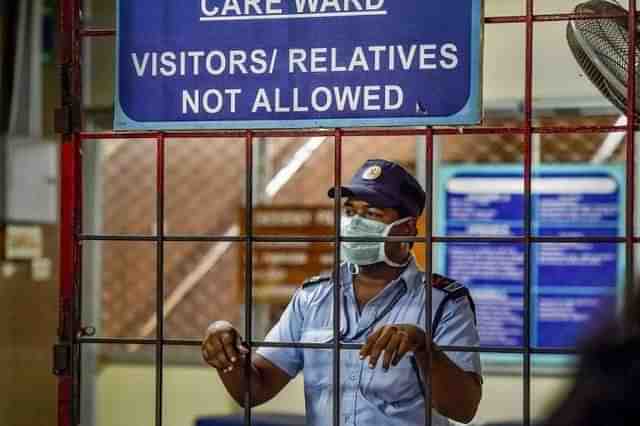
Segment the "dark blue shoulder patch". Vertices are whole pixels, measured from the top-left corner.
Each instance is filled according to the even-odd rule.
[[[432,274],[432,287],[436,289],[440,290],[455,298],[468,294],[468,291],[465,286],[458,282],[450,278],[436,274]],[[426,276],[425,278],[425,284],[426,282]]]
[[[475,304],[467,287],[460,283],[450,278],[436,274],[432,274],[432,287],[442,291],[446,294],[440,305],[439,305],[434,318],[432,331],[434,334],[441,319],[443,314],[445,305],[450,301],[457,301],[466,296],[474,318],[474,323],[477,323]],[[426,276],[424,281],[426,284]]]
[[[330,281],[331,277],[330,275],[320,275],[309,278],[302,283],[302,287],[304,288],[321,283],[326,281]]]

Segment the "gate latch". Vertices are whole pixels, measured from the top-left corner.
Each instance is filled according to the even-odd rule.
[[[67,344],[55,344],[53,348],[53,374],[59,377],[62,376],[67,376],[70,374],[71,358],[71,345]]]

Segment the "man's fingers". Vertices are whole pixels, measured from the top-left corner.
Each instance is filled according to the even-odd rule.
[[[216,321],[208,326],[202,346],[202,351],[203,357],[207,363],[224,372],[231,371],[235,363],[239,360],[240,356],[248,354],[249,350],[243,346],[242,341],[239,334],[232,324],[226,321]]]
[[[222,367],[221,366],[216,359],[215,353],[212,349],[211,345],[206,342],[202,346],[202,352],[203,360],[208,364],[217,369]]]
[[[239,335],[236,338],[236,348],[239,352],[241,354],[246,355],[250,353],[250,351],[245,345]]]
[[[377,340],[373,345],[373,348],[371,349],[369,365],[370,368],[374,368],[377,364],[378,359],[380,355],[387,345],[397,330],[396,327],[386,327],[382,332]]]
[[[213,343],[208,339],[207,339],[203,342],[202,347],[202,354],[205,361],[209,362],[209,360],[213,357],[215,353],[215,349]]]
[[[401,334],[402,338],[397,351],[392,362],[394,366],[398,364],[402,358],[411,348],[411,343],[410,343],[407,335],[405,334]]]
[[[383,330],[383,328],[380,328],[373,333],[368,337],[366,342],[364,346],[361,348],[360,353],[360,357],[361,359],[365,359],[370,353],[373,346],[377,340],[379,336]]]
[[[207,365],[208,364],[219,370],[223,370],[225,368],[224,365],[219,362],[215,356],[210,356],[206,358]]]
[[[397,331],[392,337],[386,347],[384,351],[383,361],[383,365],[382,365],[385,370],[388,370],[395,353],[396,353],[403,339],[403,335]]]
[[[235,345],[236,341],[236,337],[235,334],[229,333],[223,333],[220,339],[222,343],[222,347],[230,363],[235,363],[239,359],[239,355]]]
[[[226,372],[231,370],[233,366],[231,362],[228,359],[226,355],[223,351],[216,353],[215,360],[222,370]]]
[[[224,371],[231,371],[232,363],[226,352],[222,338],[224,338],[217,333],[209,334],[203,343],[202,350],[203,357],[208,364],[211,365],[217,369]]]
[[[210,339],[206,339],[203,343],[202,348],[204,353],[205,349],[208,353],[213,353],[215,350],[213,343]]]
[[[221,367],[214,359],[205,359],[206,363],[211,366],[217,369],[222,369],[222,365]]]

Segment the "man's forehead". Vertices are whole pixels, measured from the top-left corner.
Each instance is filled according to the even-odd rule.
[[[361,207],[374,208],[382,210],[386,210],[387,208],[376,205],[369,202],[363,199],[355,197],[347,197],[345,203],[345,205],[347,205],[355,207]]]

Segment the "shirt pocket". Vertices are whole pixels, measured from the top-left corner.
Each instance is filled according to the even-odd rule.
[[[421,384],[419,381],[416,368],[412,364],[412,357],[405,355],[401,361],[395,366],[391,366],[388,371],[384,371],[381,366],[382,362],[382,356],[381,356],[375,369],[371,370],[367,367],[365,379],[362,383],[361,390],[362,394],[370,401],[381,407],[389,408],[394,407],[400,409],[405,405],[412,406],[419,400],[423,399]]]
[[[305,348],[303,351],[303,372],[305,387],[312,388],[322,388],[332,385],[333,350],[329,349]],[[307,343],[329,343],[333,341],[333,328],[313,328],[303,330],[301,337],[301,341]]]

